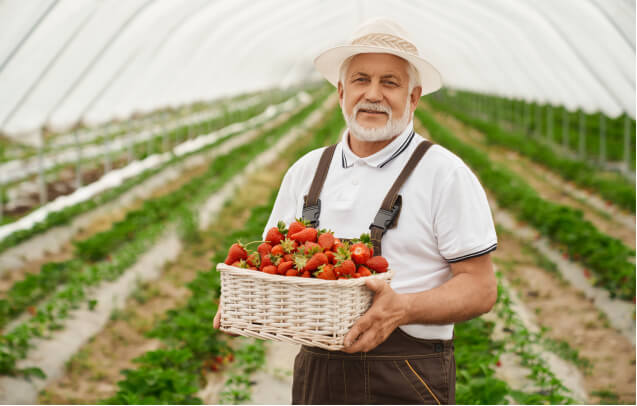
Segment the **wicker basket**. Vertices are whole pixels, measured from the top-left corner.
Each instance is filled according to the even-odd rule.
[[[371,306],[373,294],[365,285],[365,280],[369,278],[378,278],[389,282],[393,274],[393,270],[363,278],[343,280],[326,280],[311,278],[289,277],[229,266],[222,263],[216,266],[221,275],[221,301],[223,308],[221,320],[221,331],[264,339],[284,341],[332,350],[339,350],[343,348],[344,337],[359,317]]]

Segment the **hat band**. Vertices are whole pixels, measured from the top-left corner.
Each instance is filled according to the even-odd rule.
[[[367,45],[394,49],[413,54],[418,56],[418,50],[412,43],[401,38],[388,34],[371,33],[355,39],[352,41],[352,45]]]

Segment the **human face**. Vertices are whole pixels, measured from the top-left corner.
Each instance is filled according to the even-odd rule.
[[[360,54],[353,57],[349,65],[343,81],[338,88],[341,107],[345,116],[356,122],[349,126],[351,131],[357,126],[361,132],[372,131],[382,138],[391,138],[401,132],[409,121],[417,103],[421,90],[419,86],[409,91],[409,84],[408,63],[403,59],[390,54]],[[380,135],[384,129],[396,133]],[[399,120],[402,128],[396,129],[397,120]],[[404,118],[408,119],[403,125]],[[356,132],[352,131],[356,137]]]

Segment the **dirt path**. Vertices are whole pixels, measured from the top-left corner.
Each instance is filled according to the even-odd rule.
[[[550,171],[513,151],[493,145],[486,145],[483,134],[447,114],[428,108],[428,111],[434,115],[435,119],[448,128],[463,141],[487,153],[491,160],[507,167],[528,182],[544,199],[581,210],[585,218],[595,225],[601,232],[618,239],[631,248],[635,249],[635,228],[627,226],[624,222],[618,221],[611,213],[618,210],[611,205],[607,207],[611,212],[601,210],[586,199],[577,197],[568,190],[577,190],[575,186],[563,180],[557,180]],[[586,192],[580,190],[577,194],[581,196],[586,195]],[[623,216],[630,216],[624,212]]]
[[[167,310],[185,302],[188,298],[189,292],[184,286],[196,276],[197,270],[211,269],[210,259],[217,249],[226,249],[219,246],[222,237],[229,230],[240,228],[248,218],[251,208],[268,199],[272,190],[278,186],[289,162],[282,160],[261,170],[249,177],[247,184],[238,191],[231,204],[224,207],[211,228],[201,233],[203,239],[200,243],[190,244],[185,243],[184,248],[178,259],[167,267],[159,279],[141,288],[138,293],[128,299],[125,310],[115,313],[106,327],[69,362],[66,375],[58,381],[48,386],[40,396],[40,403],[52,404],[69,403],[95,403],[114,394],[117,389],[116,383],[124,377],[119,373],[122,369],[134,367],[132,359],[159,346],[159,342],[153,339],[148,339],[144,335]],[[221,371],[217,373],[207,373],[207,380],[217,382],[213,387],[217,388],[221,387]],[[215,393],[210,393],[211,399],[217,398]]]
[[[635,349],[629,341],[617,331],[610,327],[606,319],[589,300],[559,277],[552,264],[532,248],[516,239],[512,234],[499,230],[499,247],[492,255],[506,278],[519,294],[526,307],[534,312],[539,325],[548,328],[546,335],[552,339],[565,342],[579,353],[580,358],[590,361],[590,368],[583,364],[577,365],[584,375],[584,383],[591,402],[598,403],[601,399],[600,394],[606,391],[617,395],[617,402],[635,404]]]

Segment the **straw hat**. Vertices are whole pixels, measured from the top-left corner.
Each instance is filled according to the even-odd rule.
[[[339,46],[325,50],[315,58],[314,63],[317,70],[333,85],[337,86],[339,79],[339,70],[343,62],[351,56],[362,53],[386,53],[395,55],[409,61],[416,69],[419,75],[422,88],[421,96],[438,90],[442,84],[440,73],[428,62],[420,56],[417,48],[411,40],[406,30],[396,22],[385,18],[379,18],[364,23],[357,29],[348,45]]]

